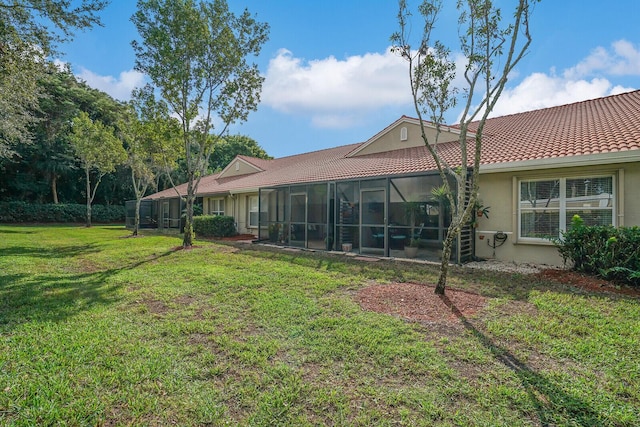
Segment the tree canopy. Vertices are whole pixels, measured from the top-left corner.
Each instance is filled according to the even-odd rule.
[[[125,162],[126,154],[121,142],[115,135],[112,127],[105,125],[99,121],[92,121],[86,112],[82,112],[72,120],[72,129],[69,139],[82,168],[85,172],[86,184],[87,226],[91,226],[91,205],[95,197],[96,191],[104,175],[115,170],[116,166]],[[92,185],[92,171],[95,175]]]
[[[246,11],[238,16],[231,12],[225,0],[215,0],[211,2],[188,0],[169,2],[160,2],[156,0],[138,0],[138,9],[132,18],[141,38],[132,42],[136,55],[136,69],[146,74],[168,104],[170,109],[180,120],[187,182],[186,201],[186,221],[183,245],[190,248],[193,238],[192,225],[195,196],[201,177],[205,174],[213,148],[213,142],[225,133],[230,124],[246,120],[249,113],[256,109],[263,80],[255,64],[249,62],[248,57],[257,56],[268,36],[268,25],[257,21]]]
[[[411,11],[406,0],[400,0],[398,17],[399,31],[392,35],[393,50],[407,60],[409,69],[409,82],[415,110],[420,122],[422,139],[437,165],[443,184],[443,191],[447,198],[452,212],[452,218],[444,243],[439,277],[435,292],[444,295],[450,256],[454,240],[468,223],[477,200],[479,185],[479,172],[484,124],[499,98],[510,74],[529,48],[532,39],[529,30],[529,17],[537,0],[516,0],[513,7],[512,20],[503,21],[501,9],[495,6],[491,0],[457,0],[459,50],[467,60],[460,72],[466,85],[461,91],[453,83],[456,76],[456,62],[449,47],[433,37],[435,24],[442,11],[442,0],[424,0],[417,8],[423,24],[419,37],[411,39]],[[439,153],[437,143],[442,130],[444,113],[458,104],[459,100],[462,104],[463,111],[460,116],[458,142],[460,153],[460,166],[449,165]],[[435,138],[429,137],[426,131],[427,126],[435,126]],[[453,178],[454,188],[450,185],[449,178]],[[472,133],[470,126],[473,122],[475,126]]]
[[[272,159],[262,147],[253,139],[245,135],[227,135],[217,140],[214,146],[214,152],[210,159],[209,166],[211,171],[219,171],[226,167],[237,155],[242,155],[264,159]]]
[[[6,158],[15,154],[14,148],[17,144],[30,142],[32,138],[28,127],[37,119],[33,113],[38,108],[39,86],[37,82],[50,66],[48,59],[57,52],[59,43],[69,40],[74,36],[74,31],[101,24],[97,14],[109,3],[104,0],[83,0],[78,2],[46,0],[0,0],[0,158]]]

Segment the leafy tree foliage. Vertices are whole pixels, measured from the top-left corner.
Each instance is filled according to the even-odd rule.
[[[160,174],[168,172],[175,167],[175,160],[178,156],[180,151],[179,125],[175,119],[170,117],[165,102],[157,101],[151,87],[147,86],[133,91],[133,99],[121,131],[126,147],[128,157],[127,165],[131,172],[131,179],[136,201],[133,236],[138,236],[140,220],[140,206],[141,200],[149,188],[156,187],[157,178]]]
[[[410,85],[416,113],[420,121],[422,139],[436,162],[452,212],[452,218],[444,243],[439,277],[435,292],[444,295],[449,264],[453,243],[469,220],[476,204],[479,185],[479,170],[484,125],[504,89],[509,75],[527,51],[532,40],[529,30],[529,17],[536,0],[517,0],[512,15],[513,19],[505,24],[501,10],[495,6],[491,0],[457,0],[460,48],[466,60],[463,76],[466,87],[458,98],[458,88],[453,85],[456,74],[456,65],[449,48],[432,37],[436,21],[442,10],[442,0],[425,0],[417,7],[423,21],[422,32],[417,40],[411,40],[411,12],[405,0],[400,0],[398,18],[400,30],[391,37],[395,51],[407,60],[409,67]],[[445,112],[456,105],[461,97],[463,109],[458,126],[459,130],[458,144],[461,155],[461,167],[451,167],[436,149]],[[435,127],[435,138],[427,131],[428,126]],[[447,177],[453,177],[455,184],[453,189]]]
[[[16,144],[29,142],[31,138],[28,127],[36,120],[32,112],[38,107],[39,89],[38,81],[49,67],[47,60],[53,54],[57,52],[57,44],[72,39],[74,31],[85,29],[100,23],[97,13],[109,3],[104,0],[84,0],[77,2],[66,0],[0,0],[0,158],[14,156]]]
[[[246,11],[238,16],[229,11],[226,1],[218,0],[211,2],[188,0],[161,2],[157,0],[138,0],[138,9],[132,18],[142,40],[132,42],[136,55],[136,69],[147,74],[171,110],[180,120],[187,179],[186,206],[186,221],[183,245],[190,248],[193,241],[193,209],[196,193],[201,177],[205,174],[213,148],[212,142],[225,133],[231,123],[246,120],[249,112],[256,109],[263,79],[260,75],[256,65],[248,62],[247,57],[258,54],[268,35],[268,25],[257,21]]]
[[[36,120],[28,129],[33,138],[32,144],[22,144],[15,146],[15,155],[11,158],[0,158],[0,194],[4,200],[21,200],[41,203],[52,202],[82,202],[81,194],[84,178],[82,171],[78,167],[74,152],[69,143],[72,119],[82,111],[87,112],[91,119],[100,121],[111,126],[116,126],[123,109],[122,105],[103,92],[90,88],[84,83],[78,81],[68,69],[61,70],[56,67],[50,67],[38,81],[40,95],[37,109],[33,114]],[[129,175],[124,175],[125,183],[120,176],[121,170],[114,174],[107,174],[96,194],[97,202],[109,204],[122,204],[124,199],[133,197],[128,183]]]
[[[267,153],[256,141],[249,137],[244,135],[228,135],[219,139],[214,146],[214,150],[209,162],[210,171],[219,171],[226,167],[237,155],[242,155],[264,159],[273,159]]]
[[[87,113],[81,112],[73,121],[70,141],[85,173],[86,183],[87,227],[91,227],[91,205],[95,197],[96,191],[102,179],[106,173],[114,171],[116,166],[123,163],[126,159],[126,154],[120,140],[115,137],[113,128],[105,125],[98,121],[92,121]],[[96,174],[92,185],[92,172]]]

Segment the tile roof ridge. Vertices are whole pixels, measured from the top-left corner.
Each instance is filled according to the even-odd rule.
[[[340,150],[341,149],[345,149],[358,146],[364,142],[357,142],[359,143],[354,143],[325,148],[312,151],[295,154],[290,155],[271,159],[271,161],[276,161],[293,158],[297,157],[317,154],[323,152]]]
[[[570,103],[540,108],[514,113],[497,116],[488,118],[488,120],[492,120],[512,117],[515,116],[543,112],[550,110],[557,110],[573,108],[581,105],[592,104],[599,104],[607,100],[620,97],[627,97],[635,93],[640,95],[640,89],[635,89],[629,91],[615,94],[578,101]],[[478,123],[478,121],[474,121],[473,124]]]

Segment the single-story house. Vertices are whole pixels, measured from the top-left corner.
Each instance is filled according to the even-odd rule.
[[[270,160],[238,156],[222,171],[202,178],[197,193],[202,199],[205,214],[234,216],[239,233],[251,233],[263,241],[281,245],[319,250],[346,250],[358,253],[392,257],[404,257],[403,249],[413,237],[419,242],[417,258],[436,259],[449,223],[448,206],[433,196],[432,190],[442,184],[435,165],[420,136],[418,119],[403,116],[364,142]],[[480,177],[480,198],[484,207],[490,207],[488,217],[479,217],[456,242],[454,261],[463,262],[474,257],[560,265],[562,261],[550,240],[567,228],[574,214],[579,214],[587,224],[640,225],[640,90],[603,98],[489,119],[484,128]],[[146,214],[159,229],[179,228],[182,204],[173,188],[145,197]],[[454,126],[442,128],[437,150],[453,165],[459,164],[458,130]],[[177,188],[182,195],[186,184]]]

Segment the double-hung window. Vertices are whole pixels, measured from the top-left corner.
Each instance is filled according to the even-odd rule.
[[[209,199],[209,214],[212,215],[225,215],[225,206],[224,199]]]
[[[518,224],[519,232],[518,237],[523,241],[546,241],[550,238],[559,238],[561,232],[567,230],[574,215],[579,215],[586,225],[615,225],[615,217],[614,213],[615,205],[614,176],[575,177],[534,180],[519,180],[519,213]]]

